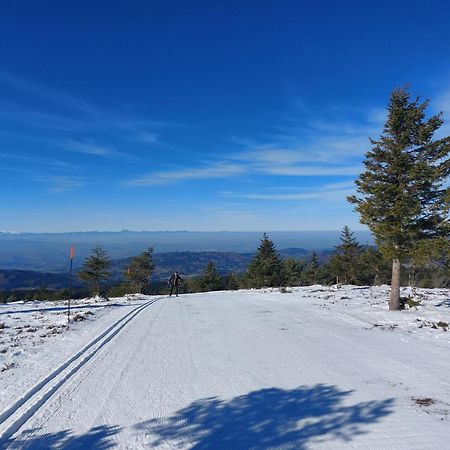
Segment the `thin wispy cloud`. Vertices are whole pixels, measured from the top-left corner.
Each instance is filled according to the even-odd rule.
[[[267,148],[264,147],[259,149],[241,153],[236,155],[236,159],[244,161],[252,161],[255,165],[259,164],[263,166],[271,166],[275,164],[280,164],[280,162],[288,165],[312,161],[316,159],[304,154],[298,149],[289,149]]]
[[[115,150],[109,147],[105,146],[99,145],[93,142],[84,142],[69,140],[61,142],[61,147],[69,151],[90,155],[105,157],[111,157],[118,154]]]
[[[306,165],[302,167],[298,166],[291,167],[289,166],[281,166],[267,167],[264,169],[264,173],[273,175],[310,177],[313,176],[350,176],[359,174],[362,169],[362,165],[346,166],[310,166]]]
[[[23,163],[25,165],[30,166],[34,166],[38,165],[41,166],[45,166],[49,168],[60,169],[73,169],[78,167],[74,164],[59,160],[53,159],[28,156],[23,155],[19,155],[12,153],[0,153],[0,159]]]
[[[148,143],[156,143],[159,139],[159,135],[154,130],[181,126],[181,124],[151,119],[125,106],[107,108],[71,95],[57,89],[44,86],[28,80],[20,78],[10,73],[0,70],[0,87],[15,90],[25,95],[25,99],[19,103],[1,101],[0,117],[7,121],[13,122],[23,127],[31,127],[58,132],[71,132],[75,131],[92,133],[97,132],[101,133],[106,132],[115,134],[122,139],[137,140]],[[36,102],[35,98],[41,101]]]
[[[258,175],[289,177],[312,177],[317,176],[330,177],[357,176],[363,170],[362,161],[363,157],[370,145],[368,132],[374,128],[349,123],[341,134],[337,133],[341,128],[321,122],[314,121],[306,125],[309,130],[307,138],[301,138],[291,130],[292,134],[284,134],[282,140],[277,133],[267,142],[256,143],[249,139],[233,137],[233,143],[247,147],[239,152],[230,152],[228,159],[221,158],[217,163],[210,163],[207,168],[193,166],[172,171],[151,173],[145,176],[133,179],[128,184],[139,186],[148,186],[181,182],[194,179],[244,176],[251,177]],[[358,130],[360,134],[351,134],[353,130]],[[198,162],[199,166],[203,164]]]
[[[352,192],[352,189],[333,189],[329,190],[323,189],[307,192],[277,194],[263,193],[230,193],[222,194],[226,197],[238,198],[252,200],[288,201],[306,201],[310,200],[331,201],[333,202],[337,200],[340,201]]]
[[[84,186],[84,182],[80,178],[58,175],[42,175],[38,176],[34,176],[34,180],[38,182],[45,183],[48,187],[48,191],[56,194],[74,190],[80,188]]]
[[[168,184],[174,183],[179,181],[221,178],[235,177],[245,173],[245,169],[242,165],[223,163],[206,167],[196,168],[191,168],[169,171],[155,172],[143,177],[136,178],[127,182],[128,185],[139,186],[148,186]]]
[[[35,171],[29,170],[31,169],[21,168],[16,166],[12,167],[7,165],[1,164],[0,165],[0,172],[9,172],[22,175],[29,177],[31,177],[35,175]]]
[[[369,108],[364,121],[338,120],[331,120],[312,118],[300,120],[292,116],[284,119],[285,125],[278,125],[274,127],[274,132],[268,134],[266,142],[253,142],[249,140],[233,138],[234,142],[242,143],[247,149],[233,155],[234,159],[244,164],[254,172],[274,176],[297,177],[324,176],[357,176],[363,170],[362,163],[364,155],[370,147],[369,137],[378,135],[382,128],[383,112],[376,108]]]
[[[301,154],[296,154],[292,151],[281,150],[264,151],[261,156],[256,152],[246,153],[228,161],[197,168],[193,167],[170,171],[153,172],[145,176],[135,178],[127,182],[128,185],[141,186],[150,186],[164,184],[170,184],[189,180],[215,178],[231,178],[241,176],[250,177],[259,174],[276,176],[295,177],[330,176],[354,176],[360,173],[362,169],[362,164],[345,165],[327,164],[316,165],[299,163],[303,158]],[[285,162],[286,158],[290,161]]]
[[[355,176],[362,172],[363,167],[362,164],[348,165],[299,165],[282,165],[274,163],[272,165],[268,163],[263,165],[256,158],[252,159],[248,159],[241,158],[240,164],[236,164],[232,161],[209,165],[208,167],[192,168],[185,168],[177,170],[154,172],[147,175],[130,180],[125,184],[133,186],[152,186],[166,184],[171,184],[184,181],[204,179],[223,178],[248,178],[258,174],[289,177],[340,176]],[[271,152],[272,157],[277,154]],[[348,185],[347,181],[344,185]]]
[[[324,190],[344,190],[342,189],[350,190],[354,190],[355,188],[355,180],[349,180],[345,181],[331,183],[328,183],[322,186],[323,191]]]
[[[136,135],[136,140],[138,140],[145,143],[152,144],[158,141],[159,137],[157,134],[148,132],[146,132]]]
[[[94,113],[97,109],[93,104],[84,100],[80,99],[54,88],[50,88],[29,80],[18,77],[6,71],[0,70],[0,84],[4,84],[11,88],[21,91],[40,98],[50,102],[56,103],[77,111],[90,114]]]
[[[3,101],[4,102],[0,102],[0,116],[5,123],[19,125],[20,127],[35,130],[40,130],[60,132],[74,131],[89,126],[89,121],[83,121],[80,124],[80,119],[77,119],[63,115],[59,115],[47,112],[26,106]]]
[[[236,157],[239,160],[245,162],[250,170],[270,175],[295,176],[305,176],[354,175],[360,173],[362,167],[361,164],[353,163],[344,164],[348,161],[342,160],[343,164],[336,164],[337,159],[336,155],[332,158],[327,153],[287,149],[263,149],[261,150],[242,153]]]

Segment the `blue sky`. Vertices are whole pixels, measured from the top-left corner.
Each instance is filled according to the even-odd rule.
[[[33,231],[118,230],[337,230],[346,224],[355,229],[363,228],[345,197],[352,192],[371,136],[377,138],[382,128],[389,94],[394,87],[410,84],[412,94],[431,99],[429,113],[444,110],[450,119],[450,3],[443,1],[229,1],[225,2],[203,1],[5,1],[0,2],[0,230]],[[440,134],[450,134],[448,122]]]

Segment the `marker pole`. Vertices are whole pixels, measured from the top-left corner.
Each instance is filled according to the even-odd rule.
[[[69,280],[69,297],[68,301],[67,320],[68,325],[69,327],[70,317],[70,305],[72,293],[72,274],[73,262],[74,252],[74,248],[72,245],[70,248],[70,261]]]

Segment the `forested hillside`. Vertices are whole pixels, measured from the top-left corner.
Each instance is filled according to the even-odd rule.
[[[171,252],[169,253],[157,253],[153,255],[155,266],[155,271],[153,277],[154,281],[166,280],[175,269],[186,276],[199,276],[208,262],[213,262],[218,272],[223,275],[231,272],[243,274],[255,253],[211,252]],[[45,271],[33,271],[0,269],[0,291],[19,289],[36,289],[44,286],[50,289],[62,289],[67,287],[69,263],[66,263],[67,269],[66,273],[53,273]],[[127,267],[133,256],[126,258],[111,260],[112,282],[117,281],[121,278],[123,270]],[[292,257],[306,256],[311,253],[304,249],[291,248],[282,250],[279,253],[284,257],[294,256]],[[319,254],[324,261],[328,258],[330,251],[324,251]],[[74,283],[77,287],[80,283],[74,276]]]

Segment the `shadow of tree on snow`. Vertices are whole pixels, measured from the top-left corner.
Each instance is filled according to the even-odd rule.
[[[5,442],[0,442],[0,448],[17,449],[51,449],[62,448],[65,450],[87,450],[85,449],[105,450],[113,447],[117,444],[109,438],[120,431],[120,427],[100,426],[91,429],[86,433],[82,435],[74,435],[68,430],[52,433],[48,433],[40,435],[35,435],[39,430],[33,430],[22,433],[17,437],[14,440],[10,439]]]
[[[443,306],[450,307],[450,299],[445,299],[447,300],[443,300],[439,303],[434,305],[437,307],[441,307]]]
[[[304,386],[291,390],[274,388],[258,390],[227,400],[222,400],[216,397],[201,399],[182,409],[173,416],[165,419],[153,419],[140,423],[135,426],[138,431],[145,433],[149,440],[148,445],[152,447],[165,443],[169,443],[185,448],[200,449],[250,449],[291,448],[300,449],[305,448],[308,442],[324,440],[335,440],[349,441],[356,435],[364,433],[364,425],[377,422],[392,412],[393,399],[365,402],[347,406],[342,402],[355,391],[342,391],[331,385],[318,384],[312,387]]]

